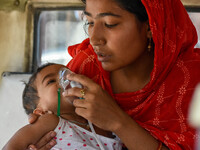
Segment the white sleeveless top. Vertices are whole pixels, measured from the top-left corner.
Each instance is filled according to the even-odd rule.
[[[59,117],[59,123],[57,127],[56,127],[54,131],[58,134],[57,135],[55,138],[57,143],[51,150],[100,150],[100,148],[97,142],[93,133],[85,129],[80,127],[77,125]],[[122,142],[117,138],[114,139],[106,137],[99,135],[97,135],[98,138],[101,142],[105,150],[121,150],[122,148]]]

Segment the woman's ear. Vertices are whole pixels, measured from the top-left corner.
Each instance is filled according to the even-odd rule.
[[[150,29],[148,32],[147,30],[147,37],[148,39],[152,38],[152,33]]]
[[[33,114],[40,115],[40,116],[45,114],[45,113],[42,109],[38,108],[36,108],[33,112]]]
[[[149,21],[146,21],[147,27],[147,38],[152,38],[152,33],[150,28]]]

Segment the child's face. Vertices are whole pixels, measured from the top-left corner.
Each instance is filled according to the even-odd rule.
[[[58,83],[58,73],[61,68],[65,67],[65,66],[55,64],[57,65],[51,65],[41,70],[38,74],[35,81],[38,93],[39,98],[40,97],[38,106],[36,107],[43,111],[53,111],[56,115],[57,111],[58,100],[58,96],[57,92],[59,87],[60,87]],[[61,114],[63,113],[74,112],[74,106],[67,101],[68,100],[63,100],[62,93],[61,94]]]

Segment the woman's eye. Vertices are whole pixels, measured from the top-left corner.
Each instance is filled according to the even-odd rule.
[[[116,27],[118,24],[119,23],[113,24],[104,23],[105,27],[110,28]],[[90,27],[94,26],[94,22],[92,21],[88,21],[88,19],[85,23],[85,25]]]
[[[112,28],[117,26],[119,24],[109,24],[105,23],[105,26],[108,28]]]
[[[47,83],[48,86],[50,84],[56,82],[56,80],[49,80]]]
[[[95,23],[93,22],[86,21],[85,24],[86,25],[93,25]]]

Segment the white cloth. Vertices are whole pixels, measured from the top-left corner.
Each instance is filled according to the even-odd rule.
[[[59,123],[55,130],[54,130],[57,134],[57,136],[55,138],[57,142],[57,146],[56,144],[51,150],[100,150],[100,148],[96,141],[96,140],[92,132],[88,131],[83,128],[80,127],[75,124],[68,121],[60,117]],[[109,138],[99,135],[97,135],[98,138],[101,142],[104,147],[105,150],[121,150],[122,148],[122,144],[118,137],[114,139],[110,138]]]

